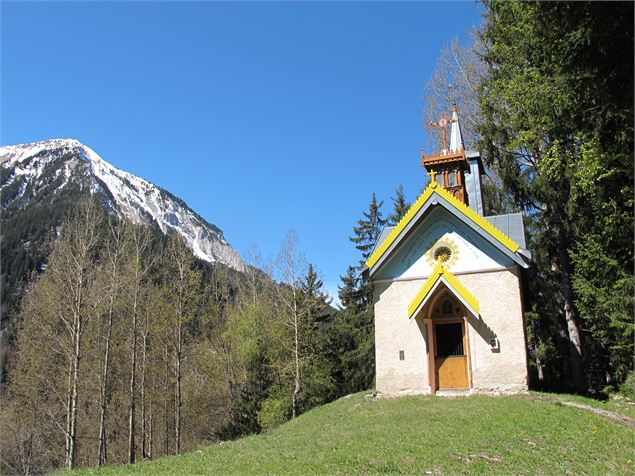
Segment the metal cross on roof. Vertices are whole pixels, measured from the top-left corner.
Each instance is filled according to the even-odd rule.
[[[430,122],[430,126],[436,127],[440,128],[442,132],[443,144],[443,151],[446,152],[447,150],[447,135],[446,130],[447,126],[455,122],[455,119],[449,119],[445,117],[444,113],[442,113],[440,118],[436,121]]]

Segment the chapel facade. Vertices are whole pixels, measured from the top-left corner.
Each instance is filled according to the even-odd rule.
[[[443,149],[436,154],[422,155],[422,164],[430,177],[430,182],[399,223],[382,231],[363,271],[364,277],[373,283],[374,295],[376,369],[376,389],[383,394],[454,394],[486,392],[519,392],[527,389],[527,359],[523,317],[523,271],[530,264],[531,256],[526,248],[522,214],[486,216],[483,202],[481,179],[484,172],[479,152],[464,150],[458,114],[455,107],[450,120],[442,116],[434,125],[442,129]],[[446,128],[450,128],[449,145],[446,136]]]

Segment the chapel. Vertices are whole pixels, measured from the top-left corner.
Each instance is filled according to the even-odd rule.
[[[523,321],[523,292],[524,270],[528,268],[531,256],[526,247],[523,219],[520,213],[488,216],[484,207],[481,179],[484,173],[480,153],[464,149],[458,113],[455,105],[451,119],[443,116],[433,124],[441,129],[444,149],[434,154],[422,154],[421,162],[431,181],[398,224],[382,231],[362,273],[373,285],[375,325],[376,389],[383,394],[468,394],[482,392],[517,392],[526,390],[528,378],[526,344]],[[447,128],[451,136],[447,144]]]

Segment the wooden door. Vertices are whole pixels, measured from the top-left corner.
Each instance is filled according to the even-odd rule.
[[[467,357],[466,352],[465,326],[463,322],[438,323],[435,326],[435,353],[436,381],[438,389],[463,389],[468,388]]]

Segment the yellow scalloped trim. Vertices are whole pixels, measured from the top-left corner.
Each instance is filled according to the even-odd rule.
[[[516,252],[520,248],[518,244],[505,234],[499,230],[467,205],[455,197],[446,190],[441,187],[438,187],[437,193],[454,205],[468,217],[491,235],[512,252]]]
[[[438,246],[447,246],[451,251],[451,256],[449,260],[442,263],[447,269],[450,269],[458,259],[459,249],[453,239],[449,238],[444,235],[432,245],[425,255],[427,259],[431,266],[435,266],[439,263],[434,257],[434,252]]]
[[[372,268],[397,237],[417,213],[432,194],[437,186],[436,182],[431,182],[422,193],[419,197],[402,218],[384,241],[371,255],[366,262],[367,268]]]
[[[419,211],[431,195],[436,192],[483,229],[512,252],[515,252],[521,247],[510,238],[488,222],[482,217],[433,181],[431,181],[419,197],[402,218],[388,236],[376,250],[371,255],[366,262],[367,268],[372,268],[378,261]]]
[[[453,291],[463,298],[465,302],[469,304],[473,310],[480,314],[480,305],[474,296],[459,282],[457,278],[440,264],[435,268],[433,273],[424,284],[408,307],[408,318],[412,318],[418,308],[434,286],[442,276],[448,284],[449,284]]]

